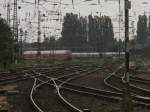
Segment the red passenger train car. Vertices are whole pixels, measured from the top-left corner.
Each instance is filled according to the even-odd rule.
[[[67,60],[71,59],[71,51],[67,50],[56,50],[50,51],[46,50],[48,51],[41,51],[39,56],[37,51],[24,51],[23,56],[22,58],[26,60],[34,60],[38,59],[45,60],[54,60],[52,59],[57,60]]]

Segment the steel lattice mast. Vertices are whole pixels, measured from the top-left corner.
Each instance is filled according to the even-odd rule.
[[[17,12],[17,0],[14,0],[14,6],[13,19],[13,42],[14,40],[13,49],[13,62],[17,63],[17,59],[18,49],[18,25]]]

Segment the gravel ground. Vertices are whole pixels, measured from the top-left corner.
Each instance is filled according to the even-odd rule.
[[[150,90],[150,85],[148,84],[138,83],[140,82],[136,83],[138,82],[130,82],[130,84],[134,84],[132,85],[145,89]]]
[[[63,90],[62,92],[61,92],[64,97],[67,101],[71,103],[78,108],[82,110],[85,109],[90,109],[91,111],[92,112],[122,112],[120,111],[121,103],[121,102],[116,103],[112,103],[107,101],[104,100],[106,99],[102,99],[93,97],[89,97],[85,95],[73,93],[68,91]],[[150,110],[146,108],[138,107],[134,107],[134,111],[132,112],[149,112]]]
[[[29,97],[30,92],[33,85],[33,80],[25,80],[27,81],[17,82],[19,83],[15,84],[19,86],[15,89],[18,90],[19,90],[19,94],[13,95],[8,96],[8,101],[11,106],[12,104],[11,108],[11,112],[35,112],[30,102]]]
[[[47,85],[42,85],[44,86],[40,87],[40,89],[36,92],[35,97],[34,96],[36,102],[38,102],[38,104],[44,112],[70,112],[65,106],[64,108],[64,104],[63,106],[58,98],[55,88],[53,88]],[[44,90],[44,94],[43,96],[43,92]]]
[[[104,79],[110,75],[107,70],[106,72],[105,72],[101,70],[95,73],[91,74],[90,74],[79,79],[72,81],[71,82],[71,83],[84,86],[86,87],[90,87],[102,90],[113,91],[115,90],[111,89],[104,84]]]
[[[81,109],[83,109],[87,108],[91,110],[93,111],[91,112],[121,112],[119,111],[120,107],[120,103],[113,103],[106,101],[103,99],[98,98],[75,93],[74,93],[67,91],[61,91],[63,92],[62,94],[69,102],[73,104],[77,107]],[[31,89],[33,85],[34,80],[27,80],[25,81],[24,81],[16,83],[14,84],[18,85],[16,89],[17,90],[21,93],[19,94],[17,94],[8,96],[8,101],[11,106],[11,112],[36,112],[32,105],[31,104],[29,97]],[[40,106],[44,109],[45,112],[70,112],[67,108],[63,106],[57,96],[56,91],[54,88],[45,85],[37,90],[34,98],[35,98],[39,105]],[[105,64],[105,67],[110,68],[111,68],[110,71],[107,70],[103,71],[100,70],[99,72],[91,74],[78,80],[73,81],[72,83],[78,84],[83,86],[87,86],[99,89],[107,90],[111,90],[105,86],[103,82],[103,79],[107,77],[109,72],[114,70],[118,64],[108,64],[110,65]],[[149,112],[149,109],[144,108],[136,107],[134,111],[135,112]],[[58,74],[50,74],[50,76],[58,77],[60,75]]]
[[[78,94],[62,90],[64,91],[62,91],[64,98],[65,96],[65,99],[69,101],[71,103],[78,108],[82,109],[80,110],[86,109],[90,109],[91,111],[92,112],[113,112],[111,111],[115,110],[115,112],[118,112],[120,105],[119,103],[112,103],[108,102],[103,99],[98,98],[94,97]]]

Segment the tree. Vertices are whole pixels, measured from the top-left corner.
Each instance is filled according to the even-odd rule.
[[[149,17],[148,28],[148,36],[150,36],[150,15]]]
[[[107,16],[104,16],[103,19],[103,45],[104,43],[103,47],[106,48],[103,50],[107,51],[110,51],[115,42],[114,36],[113,27],[111,19]]]
[[[65,17],[64,16],[64,20],[62,32],[62,41],[64,48],[74,51],[78,50],[79,52],[79,49],[83,47],[84,43],[85,44],[87,39],[85,38],[87,38],[86,33],[86,28],[87,22],[86,18],[82,17],[78,17],[78,15],[76,14],[71,13],[67,13]]]
[[[62,39],[60,39],[63,47],[62,48],[68,49],[74,51],[78,51],[76,52],[84,51],[84,52],[86,51],[82,49],[91,48],[93,49],[93,51],[101,52],[104,51],[111,51],[116,41],[114,38],[113,26],[110,17],[104,16],[95,16],[89,15],[87,20],[87,17],[81,17],[76,14],[71,13],[67,13],[65,17],[64,16],[64,21],[62,31]],[[104,48],[106,49],[103,49]]]
[[[56,44],[55,40],[56,41],[54,36],[51,36],[49,40],[49,46],[50,50],[55,50],[55,42]]]
[[[44,35],[44,40],[42,44],[44,44],[42,46],[46,49],[44,50],[49,50],[49,38]]]
[[[12,37],[12,33],[10,28],[4,19],[0,18],[0,63],[3,64],[4,68],[6,68],[6,66],[12,62],[12,55],[13,41],[11,37]]]
[[[91,14],[90,16],[89,14],[88,19],[88,42],[90,45],[91,46],[95,48],[95,44],[96,46],[95,41],[96,41],[95,36],[94,30],[95,31],[94,25],[95,27],[94,23],[94,19]]]
[[[130,95],[127,95],[125,94],[121,103],[121,112],[133,112],[134,110],[134,102],[133,104],[132,99]]]
[[[142,44],[144,44],[144,39],[145,41],[148,37],[148,32],[147,21],[147,17],[144,13],[144,15],[139,15],[139,19],[137,25],[137,41]]]
[[[73,42],[72,40],[73,38],[73,33],[74,35],[73,30],[73,14],[71,13],[69,14],[68,12],[64,18],[64,20],[62,32],[62,39],[63,37],[62,42],[64,47],[71,50]]]
[[[92,15],[89,15],[88,31],[89,39],[88,37],[89,44],[96,50],[94,51],[100,52],[100,48],[102,52],[103,51],[108,51],[112,50],[113,46],[114,45],[116,40],[114,39],[114,35],[112,22],[110,18],[107,16],[100,16],[102,17],[95,16],[93,19]]]

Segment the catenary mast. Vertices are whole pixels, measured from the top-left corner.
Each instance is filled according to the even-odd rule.
[[[17,0],[14,0],[14,6],[13,19],[13,62],[17,63],[18,47],[18,24],[17,11]]]

